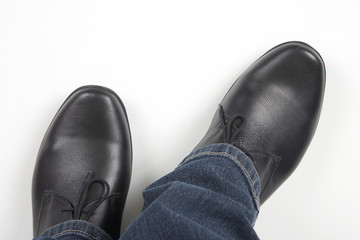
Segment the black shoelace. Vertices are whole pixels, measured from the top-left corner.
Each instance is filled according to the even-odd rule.
[[[219,110],[220,120],[221,126],[223,130],[223,139],[225,143],[233,144],[233,143],[238,136],[240,132],[241,129],[239,128],[243,121],[243,119],[240,114],[235,115],[231,116],[227,121],[225,118],[225,116],[222,105],[219,105]]]
[[[79,194],[76,201],[76,204],[74,204],[66,198],[62,196],[57,193],[55,193],[56,195],[67,202],[71,205],[71,208],[61,210],[61,212],[72,212],[73,216],[73,219],[81,219],[87,221],[89,218],[94,212],[105,200],[115,196],[121,195],[119,194],[109,194],[110,190],[110,186],[109,186],[108,182],[103,179],[96,179],[88,180],[89,176],[90,176],[91,172],[89,172],[86,177],[81,186]],[[97,183],[101,184],[104,188],[104,190],[100,198],[99,198],[95,200],[90,204],[89,205],[86,201],[86,194],[88,191],[91,185]],[[83,209],[88,208],[86,211]],[[82,215],[86,215],[84,216],[81,218]]]

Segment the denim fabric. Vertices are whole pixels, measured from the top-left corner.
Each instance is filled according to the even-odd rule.
[[[204,147],[193,152],[183,160],[177,168],[145,189],[143,193],[144,201],[143,213],[134,221],[119,240],[138,239],[224,239],[243,239],[250,240],[258,238],[253,228],[259,211],[260,201],[259,203],[260,186],[259,177],[250,159],[240,149],[228,144],[215,144]],[[81,221],[70,221],[53,227],[44,233],[43,237],[35,240],[61,239],[66,240],[78,239],[107,240],[111,238],[100,229],[88,223]]]
[[[98,227],[88,222],[80,220],[75,220],[71,221],[68,221],[54,226],[44,232],[41,236],[34,238],[34,240],[92,240],[112,240],[112,238],[104,231]]]
[[[250,240],[258,238],[253,228],[259,211],[260,201],[259,203],[260,184],[258,175],[250,159],[240,149],[228,144],[214,144],[197,150],[184,159],[176,169],[151,185],[143,191],[144,203],[143,212],[126,231],[120,240],[137,239],[245,239]]]

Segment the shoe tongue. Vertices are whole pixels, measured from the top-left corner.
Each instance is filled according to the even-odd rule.
[[[260,152],[253,151],[249,152],[248,151],[249,157],[250,156],[255,167],[260,178],[261,188],[261,192],[260,196],[265,192],[275,172],[280,161],[280,158],[272,155]]]

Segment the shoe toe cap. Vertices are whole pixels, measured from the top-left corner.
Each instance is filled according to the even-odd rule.
[[[68,137],[78,137],[108,140],[115,141],[119,140],[128,130],[126,113],[122,103],[115,93],[108,89],[96,86],[87,86],[80,88],[70,95],[61,108],[54,119],[48,131],[52,135]]]

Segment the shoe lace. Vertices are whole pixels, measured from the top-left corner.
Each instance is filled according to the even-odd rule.
[[[108,182],[103,179],[94,179],[90,180],[88,179],[90,176],[91,172],[89,172],[82,183],[79,194],[77,197],[76,204],[73,204],[71,201],[55,192],[56,195],[64,200],[66,200],[71,206],[71,208],[61,210],[61,212],[72,212],[73,216],[73,219],[80,219],[81,215],[84,214],[86,215],[81,219],[87,221],[89,218],[94,212],[105,200],[115,196],[121,195],[119,194],[109,194],[110,190],[110,186],[109,186]],[[94,183],[98,183],[101,184],[104,188],[104,190],[101,196],[95,200],[90,204],[87,204],[86,200],[86,196],[89,189],[91,185],[96,184]],[[88,207],[88,210],[83,210]]]
[[[239,134],[241,130],[239,127],[242,125],[243,121],[243,119],[241,115],[239,114],[234,115],[230,117],[230,118],[226,120],[224,111],[222,105],[219,105],[219,110],[220,120],[221,126],[223,130],[223,139],[225,143],[233,144],[233,143],[235,139]],[[235,124],[239,122],[240,120],[240,124]]]

